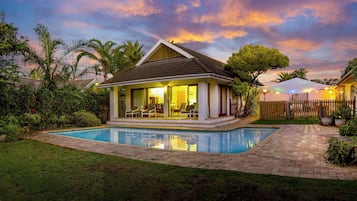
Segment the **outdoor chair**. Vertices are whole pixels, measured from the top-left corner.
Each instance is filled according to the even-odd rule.
[[[128,116],[134,117],[134,116],[138,117],[140,113],[140,111],[138,107],[137,106],[133,106],[133,107],[130,111],[126,111],[125,113],[125,117],[130,117]]]
[[[188,115],[186,116],[190,117],[193,116],[194,111],[195,107],[194,105],[190,105],[186,106],[186,108],[180,111],[180,116]]]
[[[149,105],[146,110],[145,108],[141,113],[141,116],[144,117],[146,115],[150,118],[151,115],[155,116],[157,115],[156,110],[156,109],[155,105]]]

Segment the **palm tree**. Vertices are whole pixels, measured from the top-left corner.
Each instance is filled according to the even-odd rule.
[[[87,46],[93,50],[94,50],[94,52],[83,49],[79,50],[80,54],[79,53],[77,57],[77,61],[78,61],[83,57],[87,57],[91,59],[95,60],[99,63],[98,64],[91,66],[96,72],[96,73],[100,72],[104,72],[103,73],[104,80],[107,80],[108,76],[108,72],[112,74],[117,71],[120,66],[118,66],[122,63],[121,61],[123,57],[122,48],[121,46],[114,47],[116,44],[112,41],[108,41],[103,44],[100,40],[96,39],[91,39],[88,44]]]
[[[293,78],[297,78],[306,79],[307,70],[303,68],[299,68],[301,69],[298,69],[292,72],[292,74]]]
[[[278,82],[281,82],[292,79],[293,78],[295,77],[291,76],[293,75],[287,72],[282,72],[277,76],[279,76],[278,80],[277,78]]]
[[[38,24],[34,30],[38,37],[41,48],[41,52],[37,53],[34,49],[28,48],[27,54],[25,56],[25,61],[27,61],[36,64],[38,69],[44,73],[43,81],[43,85],[48,88],[52,90],[57,87],[56,78],[61,76],[57,75],[60,73],[60,69],[65,65],[64,63],[65,57],[80,47],[84,46],[87,42],[80,40],[81,41],[76,41],[70,46],[69,46],[59,39],[53,39],[46,26],[42,25],[43,24]]]
[[[41,69],[39,68],[35,68],[31,70],[30,73],[30,78],[34,79],[35,80],[39,80],[43,78],[43,73]]]
[[[144,52],[142,51],[143,45],[140,45],[138,41],[136,41],[133,43],[130,41],[125,41],[122,46],[124,47],[124,56],[126,61],[126,65],[128,66],[132,66],[136,64],[144,55]]]

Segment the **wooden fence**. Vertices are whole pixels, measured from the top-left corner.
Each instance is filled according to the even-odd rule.
[[[288,101],[260,102],[260,119],[267,120],[273,120],[292,119],[315,118],[319,118],[327,114],[332,114],[340,105],[344,104],[348,106],[352,109],[352,115],[354,116],[356,113],[356,99],[351,100],[347,100],[342,101],[334,100],[320,100],[298,101]]]

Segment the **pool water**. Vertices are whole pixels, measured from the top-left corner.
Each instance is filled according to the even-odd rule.
[[[113,127],[111,128],[95,129],[75,131],[55,132],[50,132],[50,134],[101,141],[122,144],[137,146],[142,146],[160,149],[175,150],[194,152],[223,153],[240,153],[248,150],[263,140],[277,129],[271,128],[240,128],[230,131],[196,131],[155,129],[123,128]]]

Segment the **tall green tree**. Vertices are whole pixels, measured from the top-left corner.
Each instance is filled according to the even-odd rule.
[[[130,67],[131,66],[135,65],[144,55],[143,49],[143,45],[136,41],[134,43],[130,41],[127,41],[123,43],[124,52],[125,64]]]
[[[279,52],[279,50],[258,45],[250,45],[243,46],[237,53],[232,53],[232,55],[228,60],[226,65],[224,65],[224,69],[228,71],[234,75],[236,79],[232,83],[233,90],[237,92],[234,93],[243,97],[240,103],[244,103],[243,116],[249,115],[253,113],[257,92],[256,86],[258,83],[258,76],[266,72],[270,69],[284,68],[289,65],[289,61],[288,57]],[[238,111],[242,111],[241,108],[237,108]]]
[[[17,30],[18,30],[13,24],[5,22],[5,13],[1,11],[0,16],[0,109],[0,116],[11,114],[16,108],[17,91],[15,85],[15,84],[19,79],[22,75],[16,60],[19,56],[23,55],[24,52],[27,48],[27,40],[23,37],[18,35]]]
[[[79,50],[80,53],[79,53],[77,57],[78,62],[81,58],[86,57],[94,60],[98,63],[92,66],[91,66],[96,72],[97,73],[103,73],[104,80],[107,80],[108,76],[108,72],[112,74],[117,71],[120,66],[123,62],[124,57],[122,56],[124,55],[122,46],[119,46],[115,47],[116,43],[112,41],[108,41],[103,44],[100,40],[96,39],[91,39],[87,45],[90,50],[84,49]]]
[[[357,57],[349,61],[346,67],[342,73],[341,76],[341,78],[351,71],[352,69],[357,68]]]
[[[228,58],[227,64],[223,67],[227,70],[231,72],[234,76],[239,78],[240,80],[248,82],[252,85],[256,85],[258,82],[258,76],[266,72],[270,69],[274,69],[287,67],[289,65],[289,61],[288,57],[279,52],[279,50],[274,48],[269,48],[259,45],[254,45],[250,44],[243,47],[237,53],[233,53],[231,57]]]
[[[57,88],[57,82],[56,78],[61,77],[60,75],[65,64],[65,58],[72,53],[77,49],[84,46],[86,42],[82,40],[76,41],[72,44],[68,45],[60,39],[56,39],[52,37],[46,26],[39,24],[33,29],[38,37],[40,48],[41,46],[41,51],[39,52],[32,48],[28,48],[28,53],[26,56],[26,61],[35,64],[43,73],[43,85],[51,90]]]

